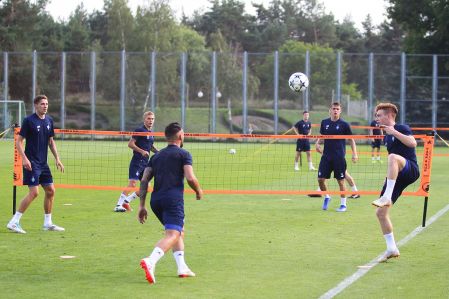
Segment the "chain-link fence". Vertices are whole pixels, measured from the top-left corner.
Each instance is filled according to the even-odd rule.
[[[207,52],[169,53],[153,52],[147,53],[125,52],[36,52],[3,52],[0,61],[0,101],[23,101],[28,112],[33,111],[32,100],[36,94],[45,94],[49,97],[50,113],[55,121],[57,127],[65,129],[132,130],[142,121],[141,116],[145,110],[153,110],[156,114],[155,131],[161,131],[168,122],[180,121],[188,132],[205,132],[282,133],[291,126],[292,120],[298,117],[298,112],[304,110],[326,110],[331,101],[341,101],[345,106],[344,111],[354,115],[367,122],[372,119],[374,106],[379,102],[393,102],[400,107],[399,122],[419,126],[449,126],[449,115],[445,112],[449,107],[449,55],[425,55],[361,53],[311,53],[229,53]],[[310,80],[310,87],[303,93],[295,93],[288,88],[288,78],[290,74],[299,71],[306,73]],[[0,112],[0,120],[3,127],[9,127],[7,103]]]

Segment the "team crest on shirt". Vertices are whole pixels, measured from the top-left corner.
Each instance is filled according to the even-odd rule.
[[[339,130],[339,125],[337,125],[336,128],[336,130]]]
[[[329,127],[329,125],[326,125],[325,129],[327,130]]]
[[[40,131],[40,126],[39,124],[36,128],[39,133]]]

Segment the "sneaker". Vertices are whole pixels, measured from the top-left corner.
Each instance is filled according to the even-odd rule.
[[[372,204],[373,205],[377,207],[379,207],[390,206],[392,203],[392,201],[383,196],[382,196],[378,199],[373,201]]]
[[[125,202],[125,203],[122,204],[122,207],[126,209],[126,211],[131,212],[132,210],[131,206],[130,205],[130,204]]]
[[[322,208],[323,210],[327,210],[328,209],[328,205],[331,199],[329,197],[325,197]]]
[[[45,225],[43,226],[43,230],[48,231],[64,231],[66,230],[62,227],[60,227],[54,224],[52,224],[47,226]]]
[[[183,278],[191,277],[195,277],[197,275],[189,269],[187,269],[183,271],[178,271],[178,277]]]
[[[383,164],[383,160],[379,160],[381,159],[377,160],[380,164]]]
[[[295,171],[299,171],[299,166],[295,165],[294,169]]]
[[[361,197],[359,194],[352,194],[350,197],[350,198],[355,199],[357,199]]]
[[[149,263],[148,258],[145,258],[140,261],[141,268],[144,269],[147,281],[151,284],[157,283],[156,282],[154,272],[154,266],[153,266]]]
[[[114,207],[114,212],[125,212],[127,211],[126,208],[122,207],[124,206],[116,205],[115,209]]]
[[[379,263],[387,262],[388,259],[395,258],[399,258],[400,254],[399,250],[397,248],[396,250],[390,251],[389,250],[385,251],[385,252],[382,257],[381,256],[378,260]]]
[[[309,167],[309,171],[316,171],[317,170],[314,166],[310,166],[312,167]]]
[[[347,209],[348,208],[344,205],[340,205],[340,207],[335,211],[340,212],[345,212]]]
[[[11,222],[7,224],[7,228],[12,231],[16,233],[24,234],[27,232],[23,230],[18,222],[14,223],[11,223]]]

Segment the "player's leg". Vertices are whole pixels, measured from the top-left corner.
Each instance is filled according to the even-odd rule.
[[[352,191],[357,192],[358,190],[357,185],[356,187],[355,181],[348,171],[346,171],[345,174],[345,178]],[[350,197],[354,199],[355,199],[362,197],[358,194],[352,194]]]
[[[383,162],[381,161],[380,152],[380,141],[378,145],[376,148],[376,160],[380,162]]]
[[[297,171],[299,171],[299,164],[298,162],[301,155],[301,152],[297,150],[295,156],[294,170]]]
[[[43,229],[49,231],[63,231],[66,230],[62,227],[55,225],[52,221],[52,209],[54,201],[55,192],[55,188],[53,184],[52,183],[50,184],[42,185],[43,188],[45,193],[44,202],[44,213],[45,211]]]
[[[332,164],[330,160],[328,160],[326,156],[322,156],[320,160],[320,162],[318,172],[318,183],[321,191],[327,191],[326,180],[330,178],[330,175],[333,169],[333,168]],[[328,205],[331,200],[331,198],[329,194],[325,194],[325,196],[322,207],[323,211],[328,209]]]
[[[177,242],[173,245],[172,249],[173,253],[173,256],[176,262],[178,270],[177,273],[179,277],[183,278],[188,277],[192,277],[196,276],[194,272],[190,270],[185,261],[184,244],[184,229],[181,233],[180,237]]]
[[[311,156],[311,153],[310,148],[307,152],[306,150],[307,161],[308,161],[309,170],[316,170],[316,169],[313,164]]]
[[[339,189],[341,192],[340,196],[341,198],[341,202],[339,208],[335,211],[340,212],[345,212],[347,209],[346,197],[345,193],[346,189],[345,184],[345,179],[339,179],[341,180],[337,180],[338,186],[339,184]]]
[[[390,258],[399,257],[400,254],[395,241],[393,231],[393,226],[391,221],[389,215],[390,206],[386,206],[377,208],[376,213],[384,238],[386,243],[387,249],[383,256],[379,260],[379,262],[384,262]]]
[[[22,199],[16,212],[12,218],[7,225],[7,228],[13,232],[25,234],[26,233],[22,228],[20,225],[20,220],[23,214],[27,209],[33,201],[39,194],[39,190],[37,185],[35,186],[29,186],[29,191],[27,195]]]
[[[371,157],[372,163],[375,163],[376,161],[375,154],[374,156],[375,152],[375,141],[373,141],[371,145]]]
[[[388,162],[387,177],[386,181],[385,190],[380,198],[372,202],[373,205],[379,207],[386,206],[390,206],[392,203],[392,196],[393,192],[399,172],[403,170],[407,163],[406,159],[399,155],[394,154],[390,154],[388,157]]]

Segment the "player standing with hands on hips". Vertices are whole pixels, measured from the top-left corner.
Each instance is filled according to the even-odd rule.
[[[37,95],[34,100],[35,113],[25,118],[23,121],[16,144],[17,150],[22,159],[23,169],[23,184],[28,185],[29,191],[27,195],[23,198],[16,213],[7,225],[8,229],[14,232],[24,234],[27,232],[20,227],[20,220],[23,214],[32,202],[39,194],[39,183],[43,188],[45,193],[44,202],[44,221],[43,230],[52,231],[64,231],[65,229],[54,224],[51,217],[53,203],[54,201],[55,189],[51,172],[47,163],[48,149],[49,147],[56,161],[56,167],[62,172],[64,172],[64,167],[59,157],[54,139],[54,132],[53,121],[51,117],[47,115],[48,109],[48,98],[44,95]],[[25,151],[22,144],[26,138]]]
[[[164,226],[165,230],[165,236],[156,245],[149,257],[142,259],[140,263],[145,272],[147,281],[151,284],[156,282],[154,273],[157,262],[163,257],[166,252],[172,249],[175,260],[177,264],[179,277],[192,277],[196,275],[189,268],[185,262],[184,257],[184,201],[183,197],[184,191],[184,176],[190,187],[195,191],[197,201],[202,198],[203,193],[198,181],[193,171],[191,154],[187,151],[183,149],[184,133],[182,128],[179,123],[171,123],[165,129],[165,135],[168,146],[152,156],[144,173],[141,181],[140,190],[140,204],[138,216],[139,220],[142,224],[146,221],[148,213],[145,204],[149,181],[154,177],[154,184],[150,203],[152,211]]]
[[[381,194],[380,198],[371,203],[377,207],[376,214],[380,224],[382,232],[386,241],[387,249],[385,253],[378,262],[384,262],[391,258],[399,257],[400,254],[395,241],[393,233],[393,226],[389,216],[389,211],[392,206],[400,196],[405,188],[416,181],[420,175],[415,150],[417,143],[410,129],[407,125],[396,124],[395,120],[398,112],[397,108],[394,104],[388,103],[382,103],[376,106],[376,120],[385,134],[384,139],[384,143],[387,148],[388,154],[388,159],[387,176]]]

